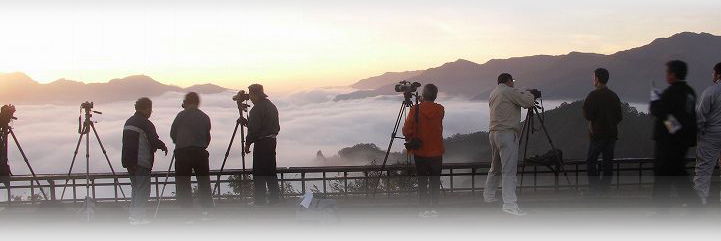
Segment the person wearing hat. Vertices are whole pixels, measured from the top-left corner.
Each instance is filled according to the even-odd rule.
[[[260,84],[253,84],[248,87],[250,99],[253,104],[253,106],[249,113],[247,123],[248,132],[246,136],[246,144],[243,151],[250,153],[251,145],[254,145],[253,154],[254,202],[250,205],[257,206],[263,206],[271,204],[276,204],[279,200],[280,194],[276,172],[276,147],[277,143],[276,136],[278,135],[280,128],[277,108],[268,98]],[[268,190],[270,195],[266,195]]]
[[[490,170],[489,170],[483,195],[485,202],[492,203],[497,201],[496,192],[500,181],[502,186],[502,198],[503,204],[502,211],[513,215],[522,216],[527,214],[520,209],[517,203],[516,188],[519,141],[521,129],[521,108],[532,108],[535,103],[535,99],[540,97],[540,92],[537,90],[523,91],[514,88],[514,79],[509,73],[503,73],[498,78],[498,86],[491,92],[489,100],[490,113],[489,136],[492,157]]]

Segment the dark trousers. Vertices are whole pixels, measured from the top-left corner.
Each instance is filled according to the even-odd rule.
[[[277,142],[275,138],[264,138],[254,143],[253,158],[253,168],[254,192],[255,204],[264,204],[268,202],[272,203],[278,201],[280,194],[276,171],[276,148]],[[266,194],[269,190],[270,195]]]
[[[613,167],[614,151],[616,140],[614,139],[602,139],[598,140],[591,140],[588,150],[587,159],[587,173],[588,181],[591,192],[602,193],[607,191],[613,177]],[[602,156],[602,160],[599,164],[598,156]],[[599,169],[599,165],[600,163],[600,171]]]
[[[433,207],[438,206],[440,190],[440,177],[442,169],[442,157],[428,158],[416,156],[415,157],[416,174],[418,178],[418,183],[419,203],[421,207]]]
[[[701,201],[697,198],[693,189],[693,184],[686,170],[686,156],[689,146],[670,141],[657,141],[655,148],[656,163],[654,168],[655,178],[653,189],[653,200],[657,207],[671,207],[674,203],[671,197],[672,191],[675,190],[679,198],[686,204],[695,206]]]
[[[133,169],[127,169],[130,176],[132,191],[130,211],[130,217],[140,220],[145,218],[145,212],[147,204],[150,194],[151,179],[150,175],[151,173],[151,169],[139,166]]]
[[[205,208],[208,208],[213,206],[210,183],[209,170],[209,154],[204,148],[194,147],[188,147],[175,150],[176,166],[175,165],[176,177],[176,198],[179,206],[188,208],[193,207],[193,201],[191,183],[191,176],[195,173],[198,183],[198,196],[201,206]]]

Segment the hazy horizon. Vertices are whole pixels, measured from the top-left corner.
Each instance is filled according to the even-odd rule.
[[[609,1],[589,7],[586,3],[559,1],[550,2],[454,1],[447,2],[413,1],[346,3],[323,1],[304,3],[289,1],[269,3],[238,3],[231,1],[217,1],[202,4],[185,1],[124,1],[120,3],[103,3],[81,0],[57,2],[32,0],[5,4],[0,11],[0,28],[9,36],[0,40],[0,72],[23,72],[43,83],[63,78],[85,82],[106,82],[110,79],[139,74],[148,75],[163,83],[186,87],[197,83],[211,83],[230,88],[239,89],[256,82],[265,84],[270,91],[283,94],[296,90],[332,86],[345,86],[358,80],[388,72],[425,69],[461,58],[481,63],[491,59],[545,54],[557,55],[575,51],[608,54],[649,43],[655,39],[687,31],[721,34],[721,26],[709,24],[721,20],[716,10],[721,8],[721,2],[703,0],[678,3],[674,1]]]

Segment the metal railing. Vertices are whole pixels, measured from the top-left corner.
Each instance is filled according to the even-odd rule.
[[[408,164],[389,165],[383,170],[378,166],[342,166],[278,168],[277,174],[283,196],[288,197],[301,195],[308,191],[337,198],[373,198],[409,194],[415,192],[414,166]],[[13,204],[37,204],[49,201],[57,203],[80,203],[86,195],[86,183],[89,187],[89,196],[101,203],[129,201],[130,195],[130,181],[127,173],[119,173],[115,176],[108,173],[91,173],[87,183],[85,174],[62,175],[58,174],[39,174],[35,179],[31,176],[14,176],[10,178],[9,186],[0,185],[0,190],[6,191],[6,196],[0,203]],[[586,168],[586,161],[565,161],[566,176],[562,173],[558,174],[543,166],[528,166],[524,169],[519,168],[520,191],[576,189],[587,185],[585,176]],[[442,174],[442,189],[446,195],[458,193],[473,195],[482,191],[490,163],[444,163]],[[653,183],[653,158],[626,158],[614,160],[614,178],[613,185],[618,189],[629,186],[643,188]],[[252,197],[252,170],[229,169],[222,172],[211,170],[211,188],[219,181],[221,186],[214,195],[218,200]],[[174,173],[170,172],[170,179],[165,183],[165,178],[168,173],[163,171],[151,173],[151,199],[173,200]],[[39,193],[36,178],[47,195],[47,200]],[[164,196],[160,193],[164,184],[168,185]],[[120,191],[121,187],[128,196],[123,197]],[[64,196],[60,195],[64,187],[67,191]]]

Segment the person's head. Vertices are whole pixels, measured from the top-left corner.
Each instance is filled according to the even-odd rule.
[[[713,80],[714,82],[718,82],[721,81],[721,62],[717,64],[716,64],[714,68],[714,76]]]
[[[149,98],[145,97],[142,97],[135,102],[135,108],[136,112],[143,114],[146,118],[150,118],[150,117],[152,113],[152,102]]]
[[[666,78],[668,83],[672,83],[685,80],[688,72],[688,68],[686,63],[682,61],[678,60],[672,60],[666,64],[667,70]]]
[[[264,92],[264,89],[262,85],[258,84],[253,84],[249,86],[248,85],[250,100],[254,103],[255,103],[260,100],[262,100],[268,97]]]
[[[500,84],[504,84],[510,87],[514,87],[514,80],[512,76],[510,74],[506,73],[503,73],[498,76],[498,82],[497,82],[500,86]]]
[[[422,97],[423,101],[434,102],[436,99],[439,91],[437,86],[433,84],[426,84],[423,89],[422,92]]]
[[[190,92],[185,95],[182,106],[184,108],[196,108],[198,107],[200,103],[200,99],[199,95],[195,92]]]
[[[601,87],[606,85],[607,84],[610,77],[609,71],[607,69],[603,68],[599,68],[594,71],[594,86],[597,87]]]

